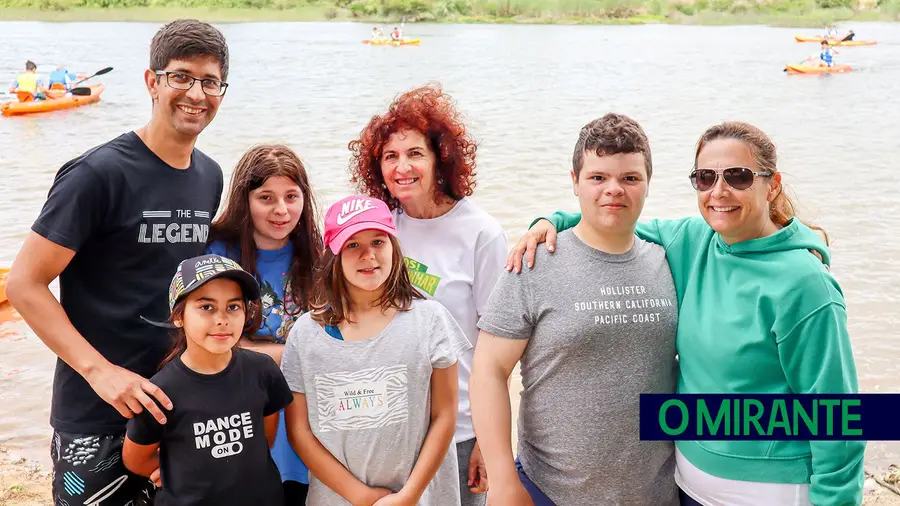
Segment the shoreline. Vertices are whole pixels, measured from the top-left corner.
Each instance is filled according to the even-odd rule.
[[[417,22],[447,24],[617,25],[635,25],[658,24],[716,26],[754,25],[822,29],[822,19],[831,19],[836,23],[853,22],[900,22],[900,13],[881,12],[876,10],[860,11],[838,8],[791,12],[756,10],[730,11],[698,10],[688,14],[676,8],[667,14],[639,13],[624,17],[594,16],[576,16],[563,13],[547,13],[540,16],[459,15],[438,19],[408,20],[410,26]],[[214,7],[119,7],[107,8],[73,7],[56,10],[37,7],[0,8],[0,21],[77,22],[165,22],[173,19],[189,17],[217,23],[277,22],[336,22],[369,24],[394,24],[398,21],[392,16],[357,16],[347,9],[339,9],[325,5],[308,4],[303,6],[285,9],[270,8]]]

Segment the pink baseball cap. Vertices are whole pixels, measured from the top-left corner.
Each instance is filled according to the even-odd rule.
[[[386,204],[380,200],[361,195],[351,195],[340,200],[329,207],[325,219],[324,243],[335,255],[339,254],[349,238],[360,231],[373,229],[383,231],[395,237],[397,236],[396,230],[390,210]]]

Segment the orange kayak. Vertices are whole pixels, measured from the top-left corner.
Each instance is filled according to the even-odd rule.
[[[7,102],[0,105],[0,110],[3,116],[11,116],[38,113],[73,108],[98,102],[105,88],[103,84],[90,85],[91,95],[87,96],[80,96],[68,95],[58,98],[50,98],[46,100],[38,100],[26,102]]]
[[[788,74],[820,74],[841,73],[852,72],[852,66],[837,64],[831,67],[825,67],[816,65],[796,64],[787,64],[785,70]]]
[[[838,39],[828,39],[829,45],[835,46],[863,46],[876,45],[877,41],[856,40],[846,41],[841,41]],[[825,38],[821,36],[805,36],[795,35],[795,40],[798,42],[810,42],[821,43]]]

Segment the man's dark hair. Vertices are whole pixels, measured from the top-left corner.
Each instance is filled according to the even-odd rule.
[[[171,22],[163,26],[156,34],[151,42],[150,55],[150,69],[155,70],[162,70],[173,60],[189,60],[202,57],[213,57],[220,63],[222,79],[226,81],[229,68],[229,56],[227,44],[223,35],[219,30],[207,23],[192,19],[179,19]]]
[[[573,170],[577,179],[583,166],[584,153],[590,151],[594,152],[599,156],[606,156],[620,154],[641,153],[644,157],[648,180],[652,175],[652,161],[648,138],[639,124],[630,117],[615,113],[609,113],[588,123],[582,128],[573,153]]]
[[[36,70],[37,68],[36,64],[30,60],[26,61],[25,66],[26,71]]]

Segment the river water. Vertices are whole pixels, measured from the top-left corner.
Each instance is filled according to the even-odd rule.
[[[752,122],[771,135],[780,148],[779,167],[799,200],[801,216],[825,227],[833,239],[834,273],[844,289],[861,389],[868,392],[900,391],[900,272],[895,266],[900,259],[900,201],[895,170],[900,150],[898,94],[900,90],[900,30],[896,24],[852,24],[858,39],[878,39],[876,47],[839,48],[838,62],[854,65],[854,73],[826,76],[787,76],[781,69],[818,51],[818,45],[794,43],[793,34],[816,31],[761,27],[433,25],[407,25],[407,35],[423,39],[420,47],[372,47],[361,44],[371,26],[348,23],[222,24],[231,52],[231,86],[216,119],[200,138],[197,146],[219,161],[228,175],[241,153],[254,143],[283,142],[296,149],[304,160],[323,207],[347,193],[347,146],[373,114],[382,112],[395,94],[437,80],[458,102],[479,142],[477,202],[502,222],[512,244],[534,217],[558,209],[577,210],[568,175],[572,150],[581,125],[611,110],[639,119],[650,137],[655,169],[644,217],[675,217],[697,213],[695,198],[687,179],[696,139],[708,125],[731,118]],[[69,159],[149,120],[150,102],[142,83],[150,40],[159,25],[136,23],[0,23],[0,87],[5,88],[28,58],[48,73],[58,61],[86,74],[111,65],[116,69],[101,79],[108,87],[98,105],[33,117],[0,118],[0,266],[9,266],[42,204],[57,168]],[[20,321],[0,328],[0,446],[48,465],[49,399],[54,357]],[[867,466],[883,467],[900,457],[900,444],[870,442]]]

